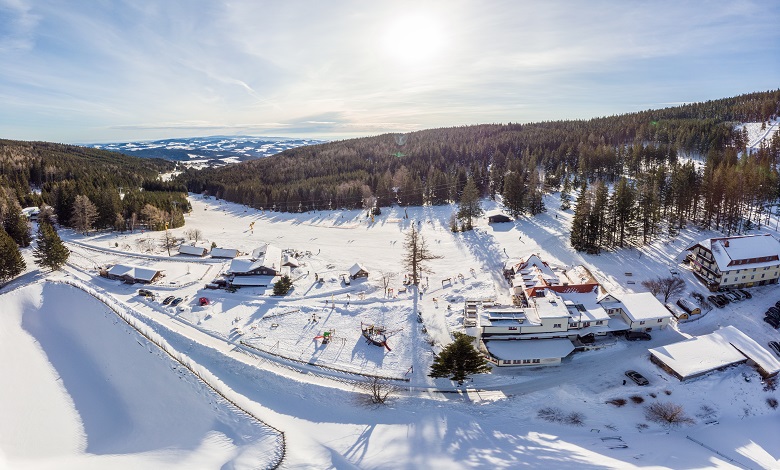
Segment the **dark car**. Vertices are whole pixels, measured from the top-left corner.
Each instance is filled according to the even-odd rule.
[[[146,289],[139,289],[138,294],[139,296],[148,297],[153,297],[154,295],[152,292]]]
[[[629,370],[624,373],[628,377],[638,385],[645,386],[649,384],[649,382],[644,376],[637,372],[632,370]]]
[[[779,343],[775,341],[770,341],[768,344],[769,348],[779,357],[780,357],[780,343]]]
[[[776,329],[780,326],[780,320],[778,320],[772,317],[766,316],[763,320],[771,326]]]
[[[626,339],[630,341],[648,341],[652,339],[651,335],[644,332],[630,331],[626,333]]]
[[[775,314],[780,314],[780,308],[779,308],[775,306],[771,306],[773,307],[769,307],[768,312],[771,312]]]
[[[780,309],[775,309],[777,308],[773,307],[768,310],[767,311],[765,315],[768,317],[770,317],[780,321]]]
[[[167,305],[173,301],[175,297],[173,296],[167,296],[162,302],[163,305]]]
[[[740,289],[739,292],[741,292],[747,299],[751,299],[752,298],[752,294],[748,291],[743,289]]]
[[[717,296],[713,295],[708,295],[707,300],[719,308],[723,308],[725,305]]]
[[[780,301],[777,301],[775,305],[776,307],[780,308]]]
[[[730,303],[730,302],[729,298],[722,294],[718,294],[717,297],[719,299],[726,305]]]
[[[183,298],[179,297],[177,297],[171,301],[170,305],[175,307],[183,301]]]

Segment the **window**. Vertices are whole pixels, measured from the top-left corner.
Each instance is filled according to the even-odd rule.
[[[596,324],[597,325],[602,325],[603,323],[603,321],[599,320],[601,321],[597,321]]]
[[[533,359],[532,363],[533,362],[535,364],[536,364],[540,363],[540,359]]]
[[[512,331],[513,330],[517,330],[517,327],[508,327],[508,330]]]
[[[512,360],[513,364],[521,364],[522,361],[520,360],[513,360],[513,362]]]
[[[531,363],[531,360],[527,359],[524,359],[523,362],[523,364],[527,364]]]
[[[656,321],[659,323],[662,323],[663,321],[664,320],[660,318]]]
[[[557,328],[561,328],[561,324],[554,324],[554,326],[552,327]]]
[[[640,321],[639,324],[641,325],[643,325],[647,322],[643,321]]]
[[[750,277],[751,280],[754,279],[755,275],[751,275],[751,279]]]

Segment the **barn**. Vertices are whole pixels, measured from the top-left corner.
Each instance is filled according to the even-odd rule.
[[[369,272],[360,264],[356,263],[349,269],[349,273],[350,279],[366,278],[369,276]]]

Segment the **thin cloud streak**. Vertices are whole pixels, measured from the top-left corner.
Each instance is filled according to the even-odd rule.
[[[55,0],[26,3],[20,0],[0,0],[0,25],[10,25],[0,36],[0,98],[0,137],[65,141],[124,140],[169,137],[178,132],[254,131],[278,130],[321,139],[487,122],[516,122],[593,117],[647,108],[640,103],[679,103],[697,101],[774,88],[780,83],[780,5],[756,1],[675,2],[666,1],[643,4],[607,0],[582,3],[548,1],[434,2],[298,2],[212,1],[64,4]],[[405,45],[394,29],[405,18],[412,18],[419,29],[435,32],[430,48]],[[417,49],[430,54],[420,58]]]

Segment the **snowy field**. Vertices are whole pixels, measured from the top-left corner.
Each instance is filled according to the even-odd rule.
[[[463,301],[468,298],[493,298],[505,303],[510,301],[502,270],[504,262],[537,253],[554,267],[585,265],[608,290],[615,293],[642,291],[641,281],[678,270],[691,291],[706,292],[692,274],[678,265],[689,243],[718,234],[684,231],[675,239],[661,239],[649,246],[593,256],[574,252],[566,241],[572,211],[558,211],[557,194],[546,198],[547,212],[533,218],[490,226],[481,221],[473,232],[453,235],[446,226],[454,207],[392,208],[372,221],[361,211],[334,211],[298,214],[271,213],[192,195],[193,212],[186,216],[186,226],[170,232],[182,237],[188,229],[200,229],[207,243],[248,252],[266,242],[300,253],[301,266],[293,271],[294,289],[288,297],[276,298],[266,288],[243,288],[234,293],[203,287],[227,268],[227,261],[143,251],[142,239],[159,240],[161,233],[101,234],[86,236],[60,231],[73,253],[66,276],[118,301],[177,350],[214,375],[261,420],[286,432],[287,448],[284,468],[780,468],[780,415],[766,403],[780,393],[765,389],[754,369],[741,365],[682,384],[649,362],[647,350],[733,324],[763,345],[779,336],[760,319],[765,309],[780,298],[777,286],[754,287],[752,299],[708,312],[699,320],[655,333],[651,342],[611,341],[604,349],[572,355],[558,367],[496,370],[458,390],[447,380],[426,377],[432,357],[462,326]],[[4,288],[0,366],[18,387],[1,389],[3,416],[14,417],[0,425],[0,461],[14,468],[99,468],[110,458],[127,467],[245,468],[259,465],[247,458],[269,445],[264,429],[223,407],[195,380],[185,378],[149,346],[141,346],[93,298],[65,286],[46,283],[12,290],[41,276],[31,272]],[[443,258],[432,262],[421,299],[403,291],[403,235],[412,223],[417,225],[432,251]],[[119,262],[163,269],[165,277],[148,288],[158,296],[154,302],[136,295],[138,287],[97,277],[98,267]],[[401,390],[386,407],[370,405],[352,381],[355,372],[398,378]],[[695,423],[670,430],[644,419],[644,405],[658,401],[680,404]],[[360,335],[361,322],[387,327],[389,350],[366,343]],[[562,416],[581,412],[581,425],[540,420],[539,410],[556,407]],[[339,277],[358,261],[372,274],[345,286]],[[650,386],[622,385],[626,369],[635,369],[650,379]],[[385,295],[379,272],[392,273],[394,294]],[[184,297],[181,309],[160,304],[169,295]],[[89,382],[114,379],[89,396]],[[318,338],[325,331],[333,331],[334,340],[325,346]],[[111,419],[95,420],[96,410],[110,410]],[[622,397],[625,407],[605,403]],[[206,307],[197,302],[203,295],[210,300]]]

